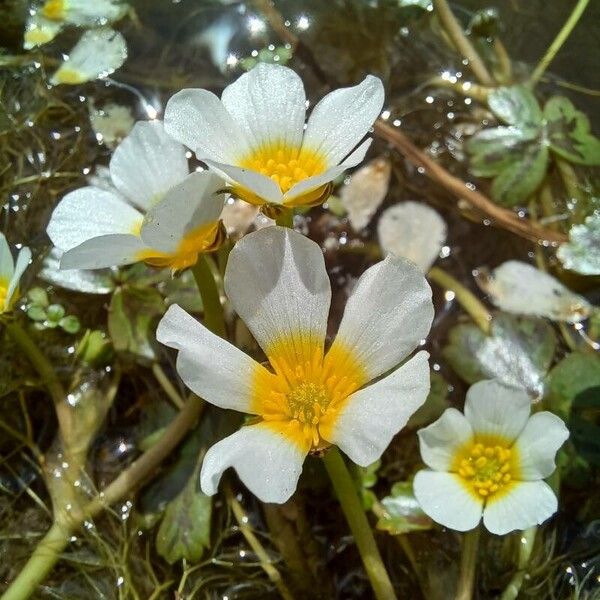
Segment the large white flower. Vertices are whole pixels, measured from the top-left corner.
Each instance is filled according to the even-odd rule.
[[[414,492],[425,513],[442,525],[460,531],[467,531],[477,526],[483,516],[484,525],[490,532],[501,535],[514,530],[522,530],[543,522],[557,511],[557,499],[552,490],[544,481],[555,469],[554,459],[557,451],[568,437],[568,431],[561,419],[550,412],[539,412],[530,416],[531,401],[525,390],[508,386],[497,380],[487,380],[476,383],[468,390],[463,414],[455,408],[447,409],[437,421],[418,432],[422,459],[431,469],[418,472],[414,481]]]
[[[324,97],[314,108],[306,125],[306,96],[301,78],[291,69],[278,65],[260,63],[225,89],[220,100],[210,91],[202,89],[184,89],[170,98],[165,111],[165,129],[172,136],[196,152],[197,157],[229,179],[237,196],[253,204],[284,205],[289,207],[321,203],[328,195],[334,178],[362,161],[370,144],[370,138],[360,144],[380,112],[384,99],[383,85],[378,78],[369,75],[357,86],[336,90]]]
[[[0,314],[9,311],[12,307],[18,295],[18,287],[20,279],[31,259],[31,253],[28,247],[23,247],[19,253],[15,264],[6,239],[4,235],[0,232]]]
[[[389,257],[368,269],[362,276],[347,304],[336,338],[326,352],[325,342],[331,291],[321,248],[314,242],[286,228],[269,227],[245,236],[231,252],[224,281],[227,296],[266,354],[271,368],[264,367],[234,346],[215,335],[177,306],[170,307],[158,327],[157,340],[178,350],[177,370],[188,387],[213,405],[257,415],[257,420],[213,446],[205,456],[201,473],[201,486],[205,493],[214,495],[223,472],[233,466],[246,486],[264,502],[285,502],[294,491],[307,453],[336,444],[358,465],[368,465],[378,459],[393,437],[426,398],[429,388],[428,354],[422,351],[391,373],[373,383],[377,378],[394,368],[412,352],[429,331],[433,316],[430,287],[418,269],[404,260]]]
[[[150,265],[180,270],[194,265],[199,253],[210,251],[219,245],[225,235],[219,218],[225,201],[225,194],[219,193],[224,184],[221,178],[209,172],[195,172],[190,175],[184,147],[167,136],[160,121],[136,123],[130,135],[116,148],[110,163],[110,175],[115,189],[108,190],[92,186],[81,188],[66,195],[54,210],[47,231],[53,243],[62,251],[61,268],[74,269],[93,269],[144,261]]]

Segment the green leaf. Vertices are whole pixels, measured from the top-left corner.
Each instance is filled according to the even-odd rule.
[[[46,312],[48,320],[53,321],[57,323],[65,316],[65,310],[63,306],[59,304],[52,304],[47,307]]]
[[[544,108],[544,115],[547,121],[546,129],[552,151],[572,163],[583,165],[600,165],[600,140],[591,133],[589,121],[585,114],[575,108],[569,99],[561,96],[555,96],[548,101]]]
[[[524,387],[533,397],[538,398],[544,395],[544,380],[553,358],[556,346],[556,339],[553,329],[544,319],[512,315],[498,311],[493,319],[489,336],[484,334],[475,324],[459,324],[450,331],[448,345],[443,349],[443,354],[457,374],[469,384],[484,379],[498,378],[506,384]]]
[[[583,224],[573,226],[569,233],[569,242],[560,246],[557,253],[559,259],[567,269],[571,270],[584,275],[600,275],[600,212],[588,216]]]
[[[80,329],[80,322],[76,315],[70,315],[61,319],[58,324],[66,332],[72,334],[76,334]]]
[[[195,470],[187,484],[178,496],[168,505],[163,519],[157,532],[156,545],[158,553],[171,564],[184,559],[192,563],[199,562],[205,549],[210,547],[210,528],[212,509],[212,499],[198,490],[198,475]]]
[[[549,157],[548,147],[543,143],[534,142],[524,147],[522,153],[510,164],[501,171],[494,180],[491,187],[491,196],[499,203],[510,207],[526,201],[537,189],[544,179],[547,169]]]
[[[381,461],[379,460],[366,467],[362,467],[355,465],[351,472],[354,479],[365,510],[370,510],[375,502],[376,498],[375,494],[370,489],[375,486],[378,480],[378,471],[381,466]]]
[[[550,372],[547,379],[547,401],[550,409],[564,418],[568,418],[573,404],[576,398],[587,390],[600,386],[600,356],[591,353],[573,352],[560,361]]]
[[[164,302],[159,292],[152,288],[126,285],[117,289],[112,297],[109,309],[108,322],[108,328],[115,350],[119,352],[127,352],[143,358],[152,359],[155,355],[153,345],[156,321],[164,313]]]
[[[380,517],[376,525],[377,529],[385,531],[393,535],[405,534],[414,531],[423,531],[433,528],[433,521],[424,513],[414,495],[412,484],[408,482],[398,482],[393,485],[390,496],[383,498],[381,502],[386,514]]]
[[[43,308],[47,307],[49,305],[49,301],[47,293],[43,288],[39,287],[32,287],[27,293],[27,297],[34,305],[38,305]]]
[[[446,408],[450,407],[450,403],[447,399],[448,391],[448,383],[439,373],[431,372],[430,379],[431,385],[429,394],[425,402],[412,416],[409,420],[407,426],[414,429],[423,427],[439,418]]]
[[[500,87],[491,91],[488,97],[488,104],[490,108],[499,119],[510,125],[524,125],[538,127],[542,125],[543,115],[539,104],[532,91],[527,87],[523,85],[518,85],[509,87]]]
[[[27,310],[27,314],[29,318],[35,321],[45,321],[47,317],[46,310],[44,307],[38,304],[31,304]]]

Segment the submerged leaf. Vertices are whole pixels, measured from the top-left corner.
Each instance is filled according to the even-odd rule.
[[[391,494],[380,501],[386,513],[380,517],[376,525],[377,529],[385,531],[393,535],[398,535],[416,531],[423,531],[433,528],[433,521],[424,513],[414,495],[412,484],[408,482],[396,482],[391,489]]]
[[[488,104],[490,108],[499,119],[510,125],[524,125],[536,127],[540,126],[543,118],[543,114],[538,102],[533,93],[526,85],[517,85],[508,87],[500,87],[492,90],[488,96]]]
[[[548,101],[544,108],[544,115],[547,121],[546,129],[551,149],[560,156],[572,163],[584,165],[600,165],[600,140],[591,133],[589,120],[586,115],[577,109],[567,97],[555,96]]]
[[[564,321],[574,323],[582,321],[590,315],[591,307],[585,298],[568,290],[565,286],[552,276],[526,263],[519,261],[507,261],[494,270],[489,276],[478,279],[480,286],[489,294],[492,301],[498,308],[511,313],[546,317],[556,321]]]
[[[600,275],[600,212],[596,212],[587,218],[583,224],[573,226],[569,233],[569,242],[560,246],[557,252],[557,256],[566,268],[584,275]]]
[[[496,378],[509,385],[524,387],[535,400],[540,399],[544,393],[544,379],[553,358],[556,346],[556,338],[553,330],[547,322],[541,319],[529,317],[518,317],[504,313],[497,313],[493,318],[489,335],[484,334],[475,324],[461,324],[454,327],[449,334],[449,343],[444,349],[443,354],[457,374],[469,384],[484,379]]]

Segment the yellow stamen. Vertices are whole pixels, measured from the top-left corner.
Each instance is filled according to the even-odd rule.
[[[8,279],[0,277],[0,313],[5,312],[5,303],[7,298],[9,283]],[[17,297],[16,293],[13,297]],[[8,309],[11,307],[7,307],[7,311]]]
[[[325,356],[322,347],[308,332],[299,332],[270,346],[267,354],[274,372],[267,372],[263,369],[257,371],[254,383],[254,402],[253,411],[261,416],[266,423],[280,430],[282,423],[295,422],[299,426],[285,429],[298,434],[293,440],[300,448],[319,449],[328,446],[326,439],[349,396],[368,381],[365,371],[349,350],[340,343],[335,343]]]
[[[468,491],[480,500],[485,499],[488,503],[507,493],[519,478],[519,462],[516,449],[511,446],[512,442],[500,436],[490,435],[477,435],[474,439],[463,445],[456,453],[450,470],[455,472]]]
[[[65,67],[63,67],[55,74],[55,78],[57,82],[65,84],[79,84],[84,82],[87,80],[84,74],[76,70]]]
[[[66,13],[65,6],[65,0],[47,0],[41,9],[41,12],[44,17],[50,20],[60,21],[64,19]]]

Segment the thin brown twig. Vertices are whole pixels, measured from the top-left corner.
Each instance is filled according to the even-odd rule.
[[[524,218],[520,218],[515,212],[499,206],[480,192],[470,187],[461,179],[452,175],[445,169],[412,143],[407,136],[384,121],[380,120],[375,123],[375,132],[378,136],[392,144],[397,150],[415,165],[423,168],[428,177],[440,184],[459,198],[463,199],[490,218],[494,226],[508,230],[517,235],[536,242],[548,242],[555,244],[566,242],[568,238],[564,233],[547,229]]]

